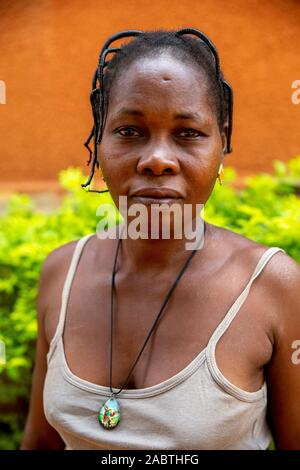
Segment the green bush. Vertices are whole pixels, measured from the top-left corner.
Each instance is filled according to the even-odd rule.
[[[232,184],[236,178],[236,172],[231,168],[225,171],[227,184],[221,187],[216,186],[205,208],[205,219],[210,222],[230,229],[267,246],[280,246],[292,257],[300,263],[300,201],[299,197],[300,189],[300,156],[291,160],[286,164],[280,161],[273,161],[274,174],[261,173],[247,178],[245,187],[240,190],[233,189]]]
[[[38,281],[41,265],[48,253],[60,245],[95,231],[99,219],[96,215],[96,208],[101,204],[113,204],[109,194],[84,193],[79,184],[85,179],[80,170],[71,168],[60,173],[60,183],[67,191],[58,210],[49,214],[38,211],[29,196],[15,195],[10,199],[6,212],[0,219],[0,339],[6,343],[6,363],[0,366],[0,449],[13,449],[19,446],[28,407],[28,402],[35,351],[35,345],[37,329],[35,307]],[[205,208],[205,218],[208,222],[226,227],[268,246],[280,246],[300,263],[300,200],[298,196],[300,173],[300,156],[285,164],[279,161],[274,162],[274,174],[259,174],[247,179],[244,189],[235,189],[233,184],[236,178],[236,172],[231,168],[226,167],[225,182],[221,188],[217,183],[209,201]],[[108,222],[113,225],[116,221],[112,219]]]

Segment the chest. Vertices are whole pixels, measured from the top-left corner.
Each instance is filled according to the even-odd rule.
[[[218,281],[208,278],[204,279],[192,273],[180,282],[167,303],[125,387],[129,389],[144,388],[157,384],[173,376],[189,364],[206,346],[212,334],[220,323],[236,298],[239,291],[238,278],[233,285],[229,277],[218,276]],[[94,281],[78,276],[74,280],[70,294],[63,337],[66,358],[70,369],[76,375],[93,383],[109,386],[111,314],[110,279],[105,277]],[[139,354],[158,315],[171,284],[170,280],[163,277],[150,279],[134,277],[129,282],[121,277],[116,285],[114,300],[112,347],[112,386],[118,388],[122,386]],[[260,368],[270,353],[262,320],[264,312],[258,312],[256,307],[260,293],[256,292],[242,308],[238,318],[218,343],[217,358],[223,373],[237,385],[250,391],[258,389],[263,381]],[[48,330],[54,333],[55,323],[48,325]]]

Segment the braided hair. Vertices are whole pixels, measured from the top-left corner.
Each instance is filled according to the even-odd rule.
[[[166,51],[171,53],[173,57],[183,62],[198,68],[206,74],[208,89],[208,95],[215,110],[220,131],[222,131],[226,121],[228,125],[227,143],[226,154],[231,152],[232,115],[233,109],[233,94],[231,86],[225,79],[221,70],[217,50],[209,38],[202,32],[192,28],[186,28],[176,31],[161,30],[146,32],[135,30],[124,31],[111,36],[105,43],[100,53],[98,65],[93,77],[90,99],[93,113],[94,125],[88,138],[84,144],[89,152],[89,159],[87,164],[91,166],[90,174],[86,183],[82,184],[83,188],[88,187],[93,179],[95,167],[100,168],[97,153],[97,145],[101,142],[109,100],[112,89],[123,70],[139,59],[146,57],[154,57]],[[119,47],[110,47],[113,42],[128,37],[135,38]],[[94,149],[90,149],[89,142],[94,139]],[[109,54],[114,54],[110,61],[108,58]],[[98,191],[87,189],[96,192],[104,192],[109,190]]]

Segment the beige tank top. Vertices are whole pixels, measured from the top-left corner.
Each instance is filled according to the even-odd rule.
[[[51,342],[47,356],[48,367],[44,385],[43,399],[45,416],[50,424],[59,433],[66,445],[66,450],[110,450],[139,449],[143,450],[156,449],[171,450],[234,449],[268,449],[272,436],[266,420],[267,388],[266,381],[258,391],[252,392],[244,391],[226,379],[218,368],[215,357],[215,348],[219,339],[229,327],[248,295],[252,284],[274,254],[283,249],[273,246],[263,253],[249,281],[212,335],[206,347],[182,370],[167,380],[150,387],[139,389],[125,389],[117,396],[121,409],[121,421],[115,429],[105,430],[98,422],[98,410],[110,395],[109,387],[97,385],[78,377],[69,369],[64,352],[63,331],[70,289],[83,247],[92,234],[88,234],[77,243],[63,289],[60,317],[55,334]]]

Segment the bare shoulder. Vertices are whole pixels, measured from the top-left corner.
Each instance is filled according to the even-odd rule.
[[[278,251],[269,259],[259,277],[259,282],[256,289],[262,301],[270,306],[270,315],[272,319],[276,337],[280,336],[284,329],[288,328],[295,323],[299,324],[300,316],[300,264],[285,252]],[[269,247],[265,245],[258,243],[228,229],[218,227],[215,233],[215,238],[221,240],[229,254],[230,263],[235,260],[237,264],[242,270],[253,271],[259,260],[263,254]]]
[[[58,247],[48,254],[42,266],[40,276],[37,303],[37,314],[39,324],[44,326],[46,338],[49,344],[55,330],[59,315],[61,299],[61,295],[66,276],[69,268],[76,244],[79,240],[75,240]]]
[[[209,224],[209,229],[211,233],[212,238],[216,245],[222,246],[223,251],[225,249],[230,255],[236,257],[240,256],[243,251],[246,257],[248,254],[250,258],[254,256],[255,257],[261,253],[261,254],[270,247],[260,243],[259,243],[246,237],[245,236],[226,228]],[[298,263],[285,253],[281,252],[278,252],[278,256],[276,255],[283,262],[289,263],[295,267],[300,267]],[[280,258],[279,255],[283,255]]]
[[[268,247],[229,229],[209,224],[209,230],[211,233],[215,256],[219,256],[221,252],[223,256],[229,263],[238,265],[248,270],[255,266],[263,252],[267,250]]]
[[[41,277],[47,277],[47,280],[52,277],[57,278],[62,272],[63,278],[67,273],[76,245],[79,241],[79,239],[61,245],[49,253],[44,261],[41,273]],[[113,240],[114,228],[112,228],[106,232],[107,236],[102,239],[95,234],[91,236],[89,241],[84,249],[88,256],[105,253],[111,240]]]
[[[63,288],[76,246],[79,240],[75,240],[58,247],[48,254],[43,264],[40,275],[39,290],[37,304],[38,319],[44,327],[46,338],[49,344],[55,333],[59,318]],[[105,268],[107,259],[110,255],[114,240],[106,239],[100,240],[95,233],[88,240],[83,249],[85,254],[80,260],[80,265],[84,264],[86,276],[89,276],[91,271],[90,266],[96,266],[101,269]]]
[[[77,244],[78,240],[61,245],[49,253],[46,258],[42,266],[40,277],[40,290],[43,290],[45,287],[48,290],[52,283],[56,283],[58,279],[66,274],[72,258],[76,244]]]
[[[33,373],[29,413],[27,417],[25,429],[22,438],[21,449],[63,449],[65,445],[59,434],[48,422],[45,415],[43,405],[43,395],[44,383],[47,371],[47,353],[49,349],[49,344],[58,320],[59,309],[55,307],[59,304],[59,292],[62,287],[64,277],[68,268],[76,243],[76,241],[61,246],[50,253],[44,262],[41,271],[37,304],[38,334],[36,348],[35,364]]]
[[[50,275],[53,274],[57,274],[57,270],[62,268],[66,264],[70,261],[76,245],[79,240],[75,240],[61,245],[50,252],[45,259],[42,269],[42,274]]]
[[[292,333],[298,331],[298,337],[300,332],[300,264],[287,254],[282,252],[277,252],[269,261],[263,273],[262,277],[264,289],[267,294],[273,309],[274,325],[274,336],[278,345],[288,332]]]

